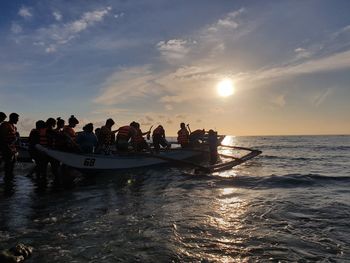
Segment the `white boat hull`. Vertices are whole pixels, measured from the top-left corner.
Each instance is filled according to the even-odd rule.
[[[105,155],[101,154],[80,154],[64,152],[46,148],[37,144],[37,149],[43,152],[47,155],[55,159],[68,166],[81,170],[116,170],[137,168],[150,166],[167,163],[169,161],[160,158],[167,158],[177,160],[185,160],[196,156],[203,155],[203,152],[195,151],[184,149],[174,150],[161,152],[157,154],[158,158],[150,154],[132,153]]]

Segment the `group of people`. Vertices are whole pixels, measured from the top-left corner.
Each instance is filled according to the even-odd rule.
[[[134,121],[127,125],[122,126],[115,130],[112,129],[115,124],[113,119],[109,118],[103,126],[94,130],[93,123],[86,124],[81,132],[76,132],[75,129],[79,122],[73,114],[68,120],[68,124],[61,118],[49,118],[45,121],[41,120],[37,121],[34,128],[31,130],[28,141],[29,147],[29,153],[36,163],[36,173],[38,177],[46,177],[46,172],[48,164],[50,163],[54,177],[58,179],[58,170],[61,164],[56,160],[47,156],[37,149],[36,145],[40,145],[62,151],[85,153],[109,153],[114,149],[121,152],[130,150],[138,152],[141,151],[159,152],[161,148],[170,148],[171,144],[166,140],[165,131],[162,125],[158,125],[153,131],[152,136],[153,148],[148,144],[144,136],[150,139],[151,133],[151,129],[145,133],[140,129],[140,124]],[[8,121],[5,121],[7,117],[5,113],[0,112],[0,152],[5,165],[5,178],[12,178],[19,137],[15,124],[17,124],[19,117],[18,113],[10,113]],[[206,133],[204,129],[191,132],[188,124],[186,128],[185,123],[181,123],[177,138],[177,142],[184,148],[198,144],[202,142]],[[213,148],[213,154],[217,155],[216,149],[217,145],[217,134],[211,130],[208,133],[209,148]]]

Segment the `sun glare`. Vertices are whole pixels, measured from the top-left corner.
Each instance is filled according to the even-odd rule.
[[[217,90],[219,95],[223,97],[227,97],[233,95],[234,91],[234,88],[233,83],[231,79],[225,79],[221,81],[220,81],[217,86]]]

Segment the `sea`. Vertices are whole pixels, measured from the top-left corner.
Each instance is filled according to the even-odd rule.
[[[33,164],[16,164],[15,180],[10,187],[2,182],[3,172],[0,173],[0,249],[5,249],[21,242],[34,248],[33,255],[25,262],[32,263],[51,262],[244,262],[350,262],[350,136],[273,136],[241,137],[227,136],[224,144],[248,147],[261,150],[261,155],[233,169],[212,174],[194,174],[191,167],[165,166],[111,173],[101,173],[87,176],[76,174],[73,187],[60,189],[51,186],[50,181],[44,186],[28,176]],[[239,156],[243,152],[223,147],[220,152]]]

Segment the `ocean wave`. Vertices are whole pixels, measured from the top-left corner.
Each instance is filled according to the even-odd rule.
[[[259,158],[273,160],[285,160],[302,161],[310,161],[308,160],[319,161],[326,159],[324,158],[317,158],[301,157],[297,157],[283,156],[267,155],[263,155]]]
[[[232,185],[240,187],[251,188],[255,189],[270,188],[287,188],[300,187],[321,186],[340,183],[350,183],[350,176],[326,176],[318,174],[297,174],[275,175],[273,174],[269,176],[238,176],[230,178],[220,178],[219,176],[215,177],[217,184],[223,184]]]

